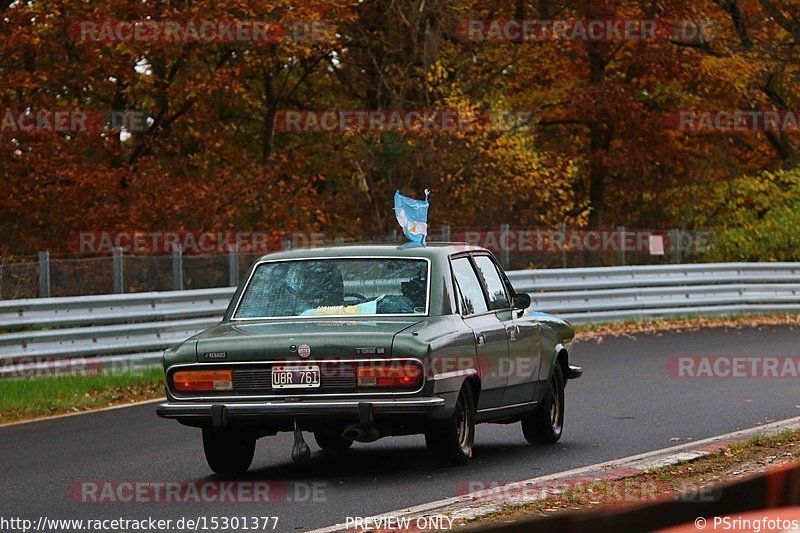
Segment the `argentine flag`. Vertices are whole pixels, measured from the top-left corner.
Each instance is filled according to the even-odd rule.
[[[427,234],[427,217],[429,204],[428,199],[430,190],[425,189],[425,200],[418,200],[401,195],[397,190],[394,197],[394,209],[396,218],[403,230],[407,238],[413,242],[424,245]]]

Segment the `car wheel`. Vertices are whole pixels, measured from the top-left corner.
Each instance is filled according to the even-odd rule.
[[[322,431],[314,432],[315,441],[322,450],[345,450],[351,447],[353,443],[353,440],[345,438],[335,431],[325,430],[327,431]]]
[[[553,374],[548,383],[548,390],[542,404],[533,412],[522,419],[522,425],[523,433],[527,441],[532,444],[553,444],[559,441],[563,431],[564,411],[564,381],[563,372],[560,364],[556,363]]]
[[[453,415],[440,426],[429,431],[425,434],[426,444],[428,448],[440,462],[450,465],[465,465],[471,460],[475,433],[475,408],[471,390],[469,386],[465,384],[460,391],[454,410]]]
[[[234,430],[221,430],[209,428],[203,428],[203,445],[206,459],[211,470],[220,475],[236,475],[247,471],[252,462],[254,456],[256,437]]]

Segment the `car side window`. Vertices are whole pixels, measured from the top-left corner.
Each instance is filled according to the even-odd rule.
[[[463,304],[463,314],[467,315],[483,313],[488,310],[483,291],[479,281],[468,257],[462,257],[452,260],[452,267],[455,278],[461,293]]]
[[[493,310],[507,309],[511,307],[505,285],[500,277],[496,266],[489,256],[482,255],[478,255],[474,257],[476,265],[487,289],[489,301],[489,307]]]

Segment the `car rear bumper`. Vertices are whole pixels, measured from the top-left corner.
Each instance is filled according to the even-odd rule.
[[[444,398],[436,397],[422,397],[420,398],[368,400],[330,400],[242,402],[169,402],[158,405],[156,412],[158,416],[164,418],[210,422],[214,427],[224,427],[231,419],[264,419],[294,417],[339,417],[356,419],[363,424],[371,423],[374,416],[393,415],[413,415],[430,416],[445,408],[446,402]]]

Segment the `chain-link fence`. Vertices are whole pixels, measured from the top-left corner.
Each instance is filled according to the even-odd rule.
[[[0,260],[0,299],[12,299],[211,288],[237,285],[252,263],[264,254],[257,251],[235,252],[235,247],[226,246],[227,251],[218,253],[182,253],[179,246],[170,254],[136,253],[117,247],[112,254],[90,256],[76,255],[52,255],[47,252],[9,262]],[[440,226],[429,231],[428,241],[467,242],[492,249],[506,269],[585,267],[590,266],[639,265],[702,261],[712,238],[708,231],[648,230],[623,228],[603,229],[532,229],[504,225],[496,228],[455,228]],[[344,244],[348,240],[341,238],[328,238],[316,233],[311,240],[298,233],[283,240],[280,246],[285,249],[308,244]],[[378,241],[398,243],[406,241],[400,232],[396,231]]]

